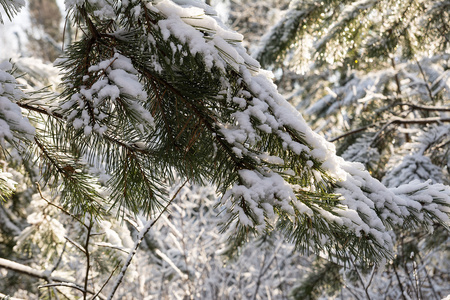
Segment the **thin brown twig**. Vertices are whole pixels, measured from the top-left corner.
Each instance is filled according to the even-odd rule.
[[[101,292],[103,289],[107,284],[112,277],[114,273],[118,268],[120,265],[121,264],[117,264],[113,271],[111,273],[108,278],[97,293],[93,296],[94,297],[90,299],[93,300],[97,297],[98,297]]]
[[[73,245],[79,250],[84,253],[85,253],[85,251],[82,246],[78,244],[74,241],[69,238],[70,237],[65,236],[64,238]]]
[[[373,124],[365,126],[364,126],[347,132],[329,140],[329,142],[334,142],[338,140],[347,136],[351,135],[364,131],[369,128],[372,127],[379,125],[377,124]]]
[[[342,134],[329,140],[329,142],[334,142],[340,139],[366,130],[372,127],[378,126],[384,124],[382,128],[378,131],[374,138],[375,141],[387,128],[388,127],[395,124],[422,124],[439,123],[450,122],[450,118],[431,117],[431,118],[407,119],[398,118],[387,122],[383,122],[375,123],[355,129],[348,132]],[[446,109],[441,111],[447,111]],[[415,106],[414,104],[410,106]],[[450,111],[450,108],[447,110]],[[439,109],[435,109],[436,111]]]
[[[91,219],[88,227],[87,230],[88,231],[87,234],[86,241],[84,247],[84,251],[86,258],[86,267],[84,283],[84,288],[85,292],[83,292],[83,299],[86,300],[87,298],[87,292],[86,292],[88,284],[90,267],[91,267],[90,260],[90,253],[88,248],[89,246],[91,234],[93,223]]]
[[[128,268],[131,263],[131,261],[145,236],[148,232],[161,217],[166,211],[178,194],[188,181],[188,178],[178,189],[170,200],[160,213],[152,222],[148,222],[146,226],[139,232],[139,235],[132,250],[131,250],[125,263],[121,270],[121,271],[108,297],[108,300],[112,299],[114,295],[122,281],[125,274]]]
[[[401,102],[399,103],[394,104],[397,105],[403,105],[411,107],[413,109],[428,111],[437,111],[448,112],[450,111],[450,107],[445,107],[427,106],[418,105],[407,103]]]
[[[40,195],[41,199],[47,202],[48,204],[57,208],[74,219],[87,228],[87,225],[83,222],[77,217],[62,207],[58,205],[53,203],[44,197],[42,193],[41,188],[38,182],[36,182],[37,188]]]
[[[59,283],[52,283],[38,286],[38,288],[54,287],[61,286],[73,288],[78,290],[84,293],[87,292],[81,287],[77,285],[72,283],[61,282]]]

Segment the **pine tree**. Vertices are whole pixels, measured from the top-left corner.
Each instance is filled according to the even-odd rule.
[[[448,54],[450,33],[447,27],[450,5],[449,1],[406,1],[393,3],[389,1],[291,1],[289,8],[280,22],[274,26],[264,38],[254,56],[266,67],[281,68],[299,73],[293,81],[298,88],[292,91],[290,99],[304,114],[312,126],[323,133],[329,140],[335,142],[339,153],[348,161],[362,162],[372,175],[389,187],[395,188],[412,181],[448,184],[448,128],[449,117]],[[432,261],[448,254],[448,232],[437,226],[432,236],[405,226],[395,228],[397,238],[397,258],[389,265],[387,270],[372,281],[372,287],[365,286],[359,276],[353,276],[354,290],[363,297],[375,297],[381,293],[403,291],[408,295],[429,298],[445,297],[445,292],[439,296],[433,288],[442,277],[438,270],[436,277],[432,277],[433,271],[440,269]],[[309,290],[313,295],[320,290],[320,283],[313,292],[307,279],[297,291],[298,299],[304,299],[304,291]],[[312,279],[330,266],[321,264],[311,275]],[[392,286],[373,284],[391,277]],[[410,270],[425,270],[414,279],[409,276]],[[430,251],[436,255],[431,261],[420,260]],[[356,264],[352,272],[362,272]],[[414,280],[424,284],[415,286]],[[347,292],[347,297],[358,297]],[[430,242],[438,239],[442,244]],[[400,294],[391,297],[406,297]]]
[[[84,285],[76,287],[82,289],[85,299],[89,288],[88,275],[91,270],[89,244],[92,232],[96,232],[98,221],[112,214],[123,219],[141,213],[154,217],[171,203],[169,194],[176,176],[197,184],[214,183],[222,196],[217,206],[221,207],[222,231],[227,232],[232,250],[243,244],[251,235],[267,235],[277,228],[301,251],[326,252],[331,259],[346,263],[351,259],[363,265],[369,265],[391,256],[394,246],[393,229],[398,225],[429,228],[438,223],[447,226],[450,201],[450,188],[441,184],[409,183],[393,188],[386,188],[358,164],[347,162],[336,156],[334,146],[312,131],[299,113],[280,96],[268,75],[241,45],[242,35],[227,29],[216,17],[213,10],[202,2],[191,0],[129,1],[116,2],[100,1],[66,2],[69,17],[79,31],[79,39],[66,47],[64,55],[56,62],[63,76],[60,95],[20,94],[17,82],[10,73],[2,83],[1,98],[17,111],[17,106],[22,108],[36,128],[34,133],[26,119],[11,120],[11,108],[0,111],[1,120],[8,126],[2,146],[7,160],[17,151],[20,155],[30,178],[35,178],[33,163],[39,165],[41,185],[58,194],[62,210],[75,220],[86,244],[70,239],[69,243],[84,251],[87,261]],[[16,2],[2,1],[2,5],[14,13]],[[12,182],[3,180],[1,185],[10,192]],[[49,197],[39,189],[41,199]],[[150,230],[154,222],[144,227]]]

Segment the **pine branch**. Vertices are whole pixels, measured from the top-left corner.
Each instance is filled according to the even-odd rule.
[[[18,14],[21,9],[21,8],[25,6],[25,1],[21,0],[0,0],[0,4],[3,8],[10,21],[11,21],[14,15]],[[4,22],[0,14],[0,24],[3,24]]]

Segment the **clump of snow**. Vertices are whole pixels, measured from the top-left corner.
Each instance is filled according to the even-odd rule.
[[[1,184],[11,191],[15,190],[15,187],[18,183],[16,181],[12,180],[13,175],[12,174],[8,172],[4,172],[4,171],[0,169],[0,178]]]
[[[145,126],[149,127],[153,126],[154,121],[152,115],[142,105],[146,101],[148,96],[143,86],[140,82],[137,76],[137,72],[130,59],[120,54],[116,53],[112,58],[102,61],[88,68],[89,75],[84,75],[84,81],[91,84],[81,87],[79,92],[72,95],[70,99],[61,105],[61,109],[66,112],[70,112],[68,119],[72,124],[75,129],[83,129],[85,135],[88,136],[94,131],[101,135],[107,130],[107,124],[104,120],[107,116],[114,115],[114,111],[118,105],[122,105]]]
[[[28,119],[22,116],[22,113],[20,108],[15,102],[25,97],[25,95],[19,88],[15,78],[9,73],[12,69],[11,63],[4,61],[0,63],[0,144],[3,145],[5,139],[11,140],[15,137],[23,139],[32,139],[35,133],[35,128],[30,124]]]

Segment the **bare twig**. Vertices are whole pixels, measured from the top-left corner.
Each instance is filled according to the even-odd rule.
[[[90,253],[88,247],[89,247],[90,237],[92,236],[90,236],[93,224],[92,219],[91,219],[87,231],[88,229],[86,240],[84,247],[84,251],[86,258],[86,270],[85,275],[84,286],[83,299],[86,300],[87,298],[87,292],[86,292],[88,284],[89,277],[90,263]]]
[[[71,239],[67,236],[64,237],[64,238],[73,245],[79,250],[84,253],[85,251],[85,249],[80,245],[76,242]]]
[[[369,280],[367,284],[367,289],[370,286],[373,280],[375,274],[376,266],[375,264],[372,269],[371,273],[369,277]]]
[[[56,263],[52,269],[51,268],[51,272],[54,272],[57,268],[59,265],[62,259],[62,257],[65,251],[67,243],[67,240],[64,244],[63,248]]]
[[[423,266],[423,269],[426,275],[428,282],[429,280],[431,290],[432,290],[434,297],[438,300],[442,298],[438,295],[437,294],[435,289],[431,278],[427,271],[425,262],[424,262],[420,253],[417,253],[418,256],[420,261]]]
[[[187,249],[185,241],[185,237],[184,226],[183,217],[181,213],[180,214],[180,219],[182,235],[181,240],[182,245],[183,249],[183,258],[185,263],[186,269],[187,271],[188,269],[188,262],[186,252],[187,252],[186,248]],[[193,294],[192,291],[191,282],[189,276],[189,272],[187,272],[186,275],[185,280],[187,284],[188,287],[189,299],[193,299],[192,294]]]
[[[450,122],[450,118],[431,117],[429,118],[423,118],[409,119],[397,118],[387,122],[383,122],[375,123],[365,126],[349,131],[329,140],[329,142],[334,142],[340,139],[366,130],[369,128],[379,126],[382,124],[384,124],[382,128],[378,131],[374,138],[375,141],[378,137],[378,136],[390,126],[396,124],[420,124],[441,123]],[[450,111],[450,108],[439,107],[425,106],[421,106],[405,103],[400,103],[397,105],[408,105],[414,108],[432,111]]]
[[[409,103],[401,102],[399,103],[394,104],[397,105],[402,105],[411,107],[413,109],[428,111],[437,111],[448,112],[450,111],[450,107],[429,106],[418,105]]]
[[[282,244],[282,242],[280,242],[274,250],[272,256],[268,261],[266,265],[267,253],[268,252],[265,252],[263,261],[261,267],[258,277],[255,290],[253,297],[253,299],[256,299],[257,294],[260,287],[262,277],[264,276],[272,264],[275,260],[278,252]]]
[[[122,248],[111,244],[101,243],[95,243],[96,246],[102,247],[109,248],[123,252],[127,254],[129,254],[129,251],[126,250]],[[93,236],[93,234],[90,235]]]
[[[361,282],[364,289],[364,291],[366,295],[367,299],[369,299],[370,300],[371,298],[369,294],[368,289],[371,283],[372,279],[371,277],[369,283],[366,283],[363,277],[351,256],[347,256],[349,257],[349,259],[353,265],[354,269],[356,272],[360,281]],[[373,275],[373,271],[372,269],[372,274],[370,275]]]
[[[131,261],[145,236],[145,235],[154,225],[166,211],[183,187],[184,187],[188,180],[186,180],[179,188],[167,204],[160,213],[153,221],[149,221],[146,225],[140,232],[135,243],[133,248],[130,252],[113,287],[107,299],[109,300],[113,298],[114,295],[122,281],[125,274],[128,268],[131,263]]]
[[[50,205],[51,205],[57,208],[77,221],[82,225],[87,228],[89,227],[77,217],[62,207],[53,203],[44,197],[42,193],[41,188],[38,182],[36,182],[37,188],[40,195],[41,199],[45,201]]]
[[[347,132],[329,140],[329,142],[334,142],[338,140],[347,136],[355,134],[366,130],[371,127],[377,126],[379,124],[372,124],[370,125],[364,126]]]
[[[114,273],[118,268],[120,265],[121,264],[117,264],[113,271],[111,273],[108,278],[97,293],[93,296],[91,300],[93,300],[97,297],[98,297],[101,292],[103,289],[107,284],[112,277]]]
[[[38,286],[38,288],[55,287],[56,287],[60,286],[73,288],[78,290],[84,293],[86,292],[82,287],[76,284],[67,282],[61,282],[57,283],[52,283]]]
[[[393,269],[398,283],[401,291],[401,293],[403,300],[407,300],[405,296],[405,293],[402,282],[401,281],[398,273],[395,266],[395,262],[391,265],[393,265]]]
[[[384,296],[384,300],[387,300],[387,296],[390,288],[392,284],[392,280],[393,280],[391,276],[389,282],[389,283],[385,291]]]
[[[263,275],[263,271],[265,268],[264,269],[266,258],[267,260],[267,253],[265,250],[263,260],[261,264],[259,273],[256,284],[255,290],[253,294],[253,298],[251,299],[255,300],[259,290],[261,282],[261,279]]]

